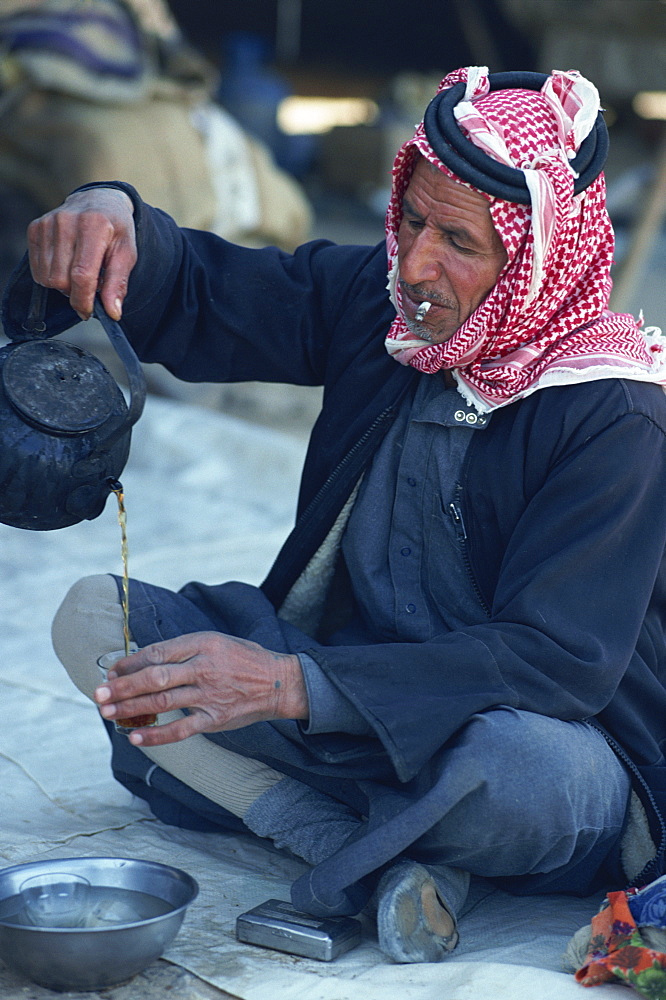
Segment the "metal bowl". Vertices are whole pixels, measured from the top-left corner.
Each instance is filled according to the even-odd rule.
[[[38,984],[57,991],[102,989],[130,979],[158,958],[179,932],[187,908],[198,895],[198,886],[195,880],[182,870],[162,864],[136,859],[94,857],[50,860],[18,865],[0,870],[0,958],[11,968]],[[168,904],[167,912],[157,916],[105,926],[49,927],[28,925],[22,915],[21,885],[30,877],[55,872],[80,875],[87,879],[93,888],[104,887],[144,893]]]

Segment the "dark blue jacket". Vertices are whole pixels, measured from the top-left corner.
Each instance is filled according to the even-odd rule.
[[[666,805],[666,646],[664,630],[666,619],[666,397],[659,387],[616,379],[544,389],[495,412],[485,433],[472,436],[459,488],[469,572],[479,595],[479,621],[426,642],[316,648],[310,652],[330,679],[365,715],[382,746],[386,780],[411,781],[471,715],[502,704],[567,720],[594,719],[632,772],[649,816],[659,855],[642,881],[662,873],[665,842],[661,813]],[[323,408],[312,434],[303,474],[297,522],[262,587],[276,608],[318,548],[382,438],[416,372],[390,359],[382,343],[395,313],[387,297],[385,248],[338,247],[322,241],[308,244],[290,256],[272,248],[260,251],[234,247],[207,233],[180,231],[169,217],[144,205],[127,186],[134,200],[140,257],[132,276],[122,324],[143,360],[160,362],[182,379],[197,381],[260,380],[324,386]],[[337,744],[335,736],[312,738],[310,748],[323,762],[350,761],[349,739]],[[376,740],[351,753],[358,775],[377,777]],[[71,312],[58,293],[50,293],[49,330],[55,332],[72,324]],[[22,320],[26,306],[19,278],[5,312],[6,325]]]

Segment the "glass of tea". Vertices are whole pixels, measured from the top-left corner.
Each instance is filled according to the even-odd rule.
[[[152,726],[157,724],[157,714],[144,714],[128,718],[117,718],[113,720],[116,731],[122,734],[127,735],[137,728]],[[117,650],[105,654],[96,661],[105,682],[108,677],[108,673],[119,659],[123,658],[127,655],[124,650]],[[137,652],[138,647],[134,644],[131,643],[129,653]]]

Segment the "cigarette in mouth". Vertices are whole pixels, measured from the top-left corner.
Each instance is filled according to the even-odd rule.
[[[423,301],[419,306],[416,312],[415,316],[416,322],[423,322],[425,316],[431,307],[432,303],[428,301]]]

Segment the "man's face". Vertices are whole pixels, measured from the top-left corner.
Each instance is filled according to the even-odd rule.
[[[506,252],[493,225],[488,202],[482,195],[454,181],[420,156],[403,199],[403,216],[398,232],[399,277],[406,323],[416,336],[434,343],[446,342],[477,307],[494,285],[507,259]],[[423,300],[433,303],[421,323],[415,319],[418,307]]]

